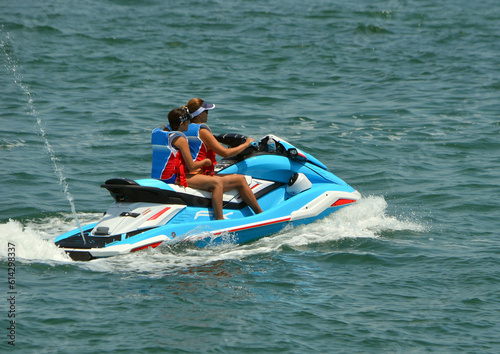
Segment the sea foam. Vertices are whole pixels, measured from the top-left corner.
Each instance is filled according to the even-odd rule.
[[[351,238],[378,238],[384,231],[402,231],[423,232],[427,227],[415,221],[389,215],[387,211],[388,205],[382,196],[367,196],[323,219],[310,224],[284,230],[277,234],[266,237],[252,243],[243,245],[228,244],[204,248],[198,248],[183,244],[163,244],[157,248],[126,255],[84,262],[73,262],[83,268],[97,272],[141,273],[151,276],[158,276],[170,272],[220,261],[238,260],[248,257],[280,251],[284,246],[294,248],[333,242]],[[55,247],[54,240],[57,235],[74,227],[71,215],[29,221],[22,223],[13,219],[0,225],[0,239],[5,245],[9,242],[16,244],[16,257],[27,261],[54,262],[72,262],[61,249]],[[99,219],[100,214],[86,213],[78,216],[87,223]],[[8,255],[6,247],[0,250],[0,256],[4,258]]]
[[[0,224],[0,241],[5,247],[0,248],[0,258],[7,258],[7,245],[14,245],[16,261],[53,261],[66,262],[70,261],[69,257],[50,240],[43,238],[43,233],[30,226],[27,226],[18,221],[10,219],[7,223]]]

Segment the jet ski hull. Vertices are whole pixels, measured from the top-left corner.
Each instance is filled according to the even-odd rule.
[[[115,200],[100,221],[83,227],[83,238],[79,229],[57,236],[55,243],[66,251],[73,260],[85,260],[119,255],[157,247],[164,242],[171,244],[185,242],[204,247],[229,243],[238,244],[248,243],[284,230],[316,221],[360,199],[361,195],[350,186],[321,166],[320,162],[300,151],[305,157],[283,148],[287,143],[274,136],[282,150],[278,155],[260,151],[226,165],[219,173],[239,173],[247,175],[247,180],[264,212],[255,215],[234,190],[224,194],[224,220],[213,220],[210,197],[210,193],[169,184],[155,179],[132,180],[118,179],[108,180],[102,187],[107,189]]]

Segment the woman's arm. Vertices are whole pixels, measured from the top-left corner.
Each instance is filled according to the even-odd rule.
[[[200,161],[194,162],[191,155],[188,141],[183,137],[176,137],[172,142],[173,145],[180,150],[186,165],[189,171],[196,170],[204,166],[210,166],[212,163],[210,159],[205,159]]]
[[[207,129],[200,129],[199,134],[201,139],[210,150],[214,151],[218,155],[225,158],[236,155],[240,153],[250,146],[254,139],[248,137],[244,144],[231,148],[227,148],[218,142],[211,132]]]

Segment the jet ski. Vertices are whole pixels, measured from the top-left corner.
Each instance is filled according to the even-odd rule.
[[[173,244],[181,242],[191,243],[200,248],[228,243],[245,244],[295,226],[311,223],[361,199],[360,193],[329,171],[325,165],[309,153],[303,151],[277,136],[268,135],[238,155],[220,160],[215,167],[216,174],[243,174],[264,212],[256,215],[242,200],[235,189],[224,194],[223,220],[215,220],[211,206],[211,192],[166,183],[162,180],[149,178],[134,180],[123,178],[108,179],[101,187],[108,190],[114,201],[99,221],[65,233],[55,238],[55,244],[66,252],[73,260],[82,261],[125,254],[156,247],[165,242]],[[215,137],[218,141],[231,147],[236,146],[246,140],[245,136],[234,134],[222,134]]]

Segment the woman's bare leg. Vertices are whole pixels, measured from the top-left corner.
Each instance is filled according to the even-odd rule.
[[[188,186],[193,188],[205,190],[212,193],[212,205],[214,212],[215,220],[223,220],[223,193],[236,188],[244,201],[256,214],[263,212],[255,197],[255,196],[248,185],[244,176],[238,174],[219,176],[209,176],[198,174],[193,175],[187,175]]]
[[[223,192],[225,192],[233,189],[237,189],[240,195],[247,205],[253,210],[256,215],[263,212],[260,206],[257,201],[255,196],[252,191],[248,185],[244,176],[237,174],[231,175],[217,176],[213,176],[218,179],[222,179],[224,183],[223,184]]]
[[[212,193],[212,205],[214,212],[214,216],[216,220],[223,220],[223,192],[224,194],[223,182],[219,179],[214,178],[213,176],[209,176],[198,174],[194,175],[186,175],[188,185],[189,187],[208,191]]]

